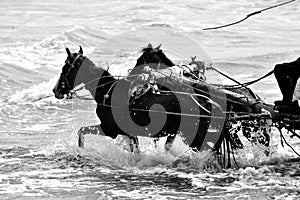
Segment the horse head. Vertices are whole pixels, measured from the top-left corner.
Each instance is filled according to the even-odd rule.
[[[136,64],[135,67],[147,64],[155,64],[157,63],[162,64],[162,68],[165,68],[170,67],[175,65],[163,52],[160,48],[161,47],[161,43],[158,47],[153,48],[151,44],[149,42],[148,46],[142,49],[142,54],[138,59]],[[150,66],[150,68],[153,68],[153,66]]]
[[[56,98],[60,99],[64,98],[64,94],[70,97],[70,92],[75,86],[75,82],[77,74],[85,58],[83,55],[83,51],[81,45],[78,53],[71,53],[69,49],[67,47],[66,50],[67,54],[67,58],[63,67],[62,66],[62,71],[60,76],[53,90],[54,93]]]

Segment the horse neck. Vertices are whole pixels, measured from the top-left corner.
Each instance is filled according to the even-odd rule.
[[[175,64],[168,58],[167,57],[163,52],[159,52],[159,56],[163,61],[164,64],[170,67],[174,66]]]
[[[83,73],[85,78],[81,81],[85,84],[85,88],[90,92],[96,102],[98,103],[102,102],[105,94],[110,90],[113,85],[117,80],[107,71],[99,67],[95,67],[97,66],[92,62],[88,60],[87,66],[81,66],[86,68],[85,69]]]

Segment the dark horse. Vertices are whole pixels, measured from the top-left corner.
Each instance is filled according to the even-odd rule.
[[[154,49],[150,43],[149,42],[148,46],[142,49],[142,56],[140,56],[137,60],[137,62],[134,68],[130,73],[131,75],[136,74],[140,74],[146,65],[153,69],[157,70],[161,69],[165,69],[169,67],[175,66],[175,64],[163,53],[161,49],[160,50],[161,45],[160,45],[155,48]]]
[[[167,150],[174,140],[176,134],[180,133],[183,135],[190,147],[198,149],[196,150],[211,148],[208,144],[207,137],[208,129],[211,124],[216,124],[222,131],[222,120],[224,121],[223,109],[218,106],[225,100],[220,97],[225,95],[228,100],[235,99],[229,95],[219,91],[213,92],[215,102],[211,101],[209,89],[207,85],[197,85],[189,86],[181,85],[175,88],[170,85],[162,84],[158,86],[161,92],[156,92],[155,89],[151,88],[138,97],[132,97],[129,93],[133,81],[125,79],[116,80],[109,72],[96,66],[91,60],[84,56],[81,46],[78,53],[72,53],[66,47],[67,58],[63,67],[61,75],[53,91],[56,98],[61,99],[66,95],[71,96],[72,90],[78,85],[84,83],[87,90],[89,90],[97,104],[96,113],[102,124],[93,126],[83,127],[78,131],[79,139],[79,146],[83,147],[83,140],[85,134],[105,135],[115,139],[118,135],[123,135],[128,136],[131,140],[131,145],[132,151],[138,144],[137,136],[160,137],[167,136],[167,140],[165,146]],[[153,48],[149,46],[143,50],[143,55],[138,59],[136,67],[131,71],[131,77],[139,73],[141,69],[140,65],[152,63],[163,68],[174,65],[163,53],[159,48]],[[256,108],[249,107],[249,102],[239,98],[232,101],[225,102],[226,108],[231,110],[253,112]],[[211,123],[211,117],[214,108],[218,119]],[[216,143],[220,144],[224,137],[223,130],[222,134],[218,135]],[[190,95],[184,95],[187,93],[192,94],[196,94],[196,96]]]

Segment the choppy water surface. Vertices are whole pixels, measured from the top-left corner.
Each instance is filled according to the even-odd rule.
[[[288,147],[281,147],[278,131],[273,130],[271,156],[267,158],[264,147],[254,147],[250,145],[236,153],[240,169],[221,170],[217,163],[213,163],[210,168],[202,170],[212,155],[208,152],[195,153],[189,150],[180,137],[176,138],[175,144],[168,153],[163,148],[165,138],[159,139],[157,147],[150,138],[140,138],[141,152],[138,156],[129,152],[126,138],[119,137],[115,140],[104,137],[87,136],[85,149],[78,149],[77,144],[77,131],[80,127],[99,123],[95,113],[95,103],[76,99],[72,100],[56,100],[51,94],[66,56],[65,46],[76,52],[81,44],[86,55],[99,65],[111,64],[111,72],[116,75],[126,73],[127,69],[133,66],[141,48],[151,42],[155,45],[162,43],[162,47],[170,57],[178,62],[189,60],[190,55],[208,60],[221,70],[242,82],[252,80],[270,71],[276,63],[293,60],[300,56],[300,15],[298,2],[260,14],[237,26],[213,31],[202,31],[203,28],[219,25],[237,20],[254,11],[281,2],[277,0],[271,1],[258,0],[252,1],[241,0],[235,1],[202,1],[190,0],[182,2],[170,1],[84,1],[77,0],[67,1],[14,1],[2,0],[0,4],[0,42],[0,136],[0,199],[7,199],[299,199],[300,174],[299,163],[279,164],[283,158],[294,155]],[[269,103],[281,97],[275,79],[271,76],[251,87]],[[299,140],[287,138],[297,150],[300,146]],[[223,77],[217,77],[223,83],[229,83]],[[265,165],[261,163],[276,163],[273,165]]]

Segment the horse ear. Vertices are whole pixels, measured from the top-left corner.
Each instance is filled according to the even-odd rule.
[[[68,55],[68,57],[71,57],[71,53],[69,49],[70,48],[66,48],[66,51]]]
[[[195,61],[196,60],[196,56],[190,58],[192,59],[190,60]]]
[[[147,47],[147,48],[152,49],[153,48],[151,43],[149,43]]]
[[[160,44],[154,49],[159,50],[160,50],[161,44]]]
[[[79,45],[80,49],[78,53],[82,55],[83,55],[83,51],[81,45],[80,47]]]

